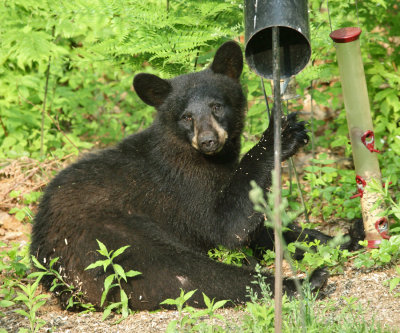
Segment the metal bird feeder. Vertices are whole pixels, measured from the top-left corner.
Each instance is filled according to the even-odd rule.
[[[311,56],[311,47],[309,37],[308,8],[307,1],[303,0],[245,0],[245,57],[250,69],[260,76],[269,79],[273,79],[273,67],[272,69],[273,57],[272,34],[273,27],[278,27],[279,30],[280,64],[280,78],[285,79],[297,74],[307,65]]]

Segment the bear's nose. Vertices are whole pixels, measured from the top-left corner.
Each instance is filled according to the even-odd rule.
[[[200,145],[201,150],[207,153],[210,152],[214,152],[217,148],[218,144],[218,140],[216,136],[213,132],[209,131],[200,134],[198,138]]]

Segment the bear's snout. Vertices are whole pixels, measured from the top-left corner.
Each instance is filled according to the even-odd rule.
[[[204,116],[196,121],[194,121],[194,136],[192,140],[192,146],[199,151],[204,154],[211,155],[215,154],[221,151],[225,143],[228,136],[226,131],[218,122],[212,115],[208,115],[208,117]]]
[[[217,151],[220,147],[217,134],[212,131],[206,131],[202,133],[198,136],[198,138],[199,146],[201,151],[207,154],[211,154]]]

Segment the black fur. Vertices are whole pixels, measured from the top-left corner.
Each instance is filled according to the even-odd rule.
[[[247,245],[273,247],[268,232],[263,226],[263,216],[253,211],[253,206],[249,199],[250,181],[254,180],[265,189],[270,188],[273,165],[273,126],[267,129],[258,144],[239,161],[240,139],[243,128],[246,103],[239,80],[243,65],[242,52],[235,42],[227,42],[219,49],[210,68],[197,73],[183,75],[170,80],[163,80],[153,75],[139,73],[134,80],[134,88],[143,101],[157,108],[158,112],[152,125],[144,131],[130,136],[114,147],[90,154],[59,173],[48,186],[40,204],[33,226],[31,252],[42,263],[47,265],[51,258],[60,257],[58,268],[69,282],[80,288],[84,292],[86,300],[99,306],[105,274],[101,268],[85,271],[86,267],[100,258],[96,238],[115,251],[126,244],[131,246],[117,259],[126,271],[132,269],[140,271],[142,275],[128,280],[124,287],[129,297],[130,307],[134,309],[156,309],[164,299],[178,297],[180,287],[187,291],[198,289],[190,304],[203,306],[201,291],[211,298],[245,302],[246,288],[254,278],[252,269],[233,267],[208,259],[207,250],[221,244],[229,248],[235,248]],[[303,122],[296,122],[296,114],[291,114],[282,124],[282,160],[287,159],[309,140]],[[284,290],[289,293],[295,292],[292,280],[284,280]],[[300,230],[295,230],[287,235],[288,239],[298,237]],[[273,284],[274,276],[267,276],[266,282]],[[116,293],[108,300],[119,299]],[[329,237],[315,233],[314,237]]]

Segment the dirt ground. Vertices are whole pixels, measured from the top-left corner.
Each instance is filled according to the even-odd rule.
[[[327,286],[322,290],[325,297],[320,309],[331,321],[336,318],[351,296],[355,300],[354,305],[365,311],[365,317],[380,323],[396,332],[400,332],[400,286],[393,293],[389,293],[389,289],[385,282],[396,275],[394,267],[370,270],[359,270],[348,265],[343,275],[330,276]],[[41,190],[51,177],[55,171],[71,161],[55,161],[38,164],[38,162],[27,159],[17,161],[8,161],[5,166],[0,165],[0,241],[11,246],[12,243],[25,244],[29,241],[30,223],[18,221],[14,216],[8,213],[12,207],[23,207],[24,193]],[[120,324],[112,325],[117,316],[106,321],[101,321],[102,313],[77,314],[61,310],[56,299],[49,294],[49,302],[38,311],[38,316],[46,321],[46,325],[42,328],[41,332],[151,332],[164,332],[170,321],[178,318],[178,311],[139,312],[130,316]],[[28,328],[29,324],[27,319],[14,312],[14,308],[2,308],[4,316],[0,318],[0,332],[18,332],[19,328]],[[217,323],[225,326],[227,332],[239,332],[238,327],[245,313],[239,309],[222,309],[217,312],[224,317],[226,321]],[[9,194],[13,189],[20,192],[17,197],[11,198]],[[330,303],[330,307],[324,311],[327,299]],[[35,203],[29,207],[35,212]],[[393,295],[397,293],[397,298]]]

